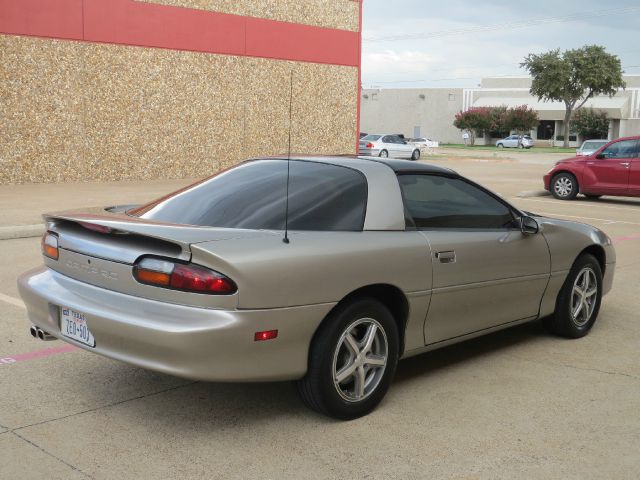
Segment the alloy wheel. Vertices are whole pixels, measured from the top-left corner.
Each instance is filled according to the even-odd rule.
[[[598,286],[596,274],[590,267],[584,267],[577,276],[572,289],[570,306],[571,310],[571,316],[575,326],[582,327],[587,324],[590,320],[596,307],[597,301]]]
[[[555,181],[554,185],[554,189],[557,195],[561,197],[568,197],[572,192],[574,187],[573,183],[569,178],[565,177],[560,177]]]
[[[376,320],[369,318],[363,318],[351,323],[345,330],[339,339],[333,357],[333,367],[332,371],[335,388],[341,397],[348,402],[359,402],[367,398],[375,391],[383,377],[387,365],[388,347],[388,341],[384,330]]]

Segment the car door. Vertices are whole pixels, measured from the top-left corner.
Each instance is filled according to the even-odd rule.
[[[398,143],[400,157],[403,158],[407,159],[411,159],[414,149],[417,148],[415,145],[410,144],[405,140],[399,137],[398,136],[399,145]]]
[[[391,137],[393,142],[394,147],[394,153],[393,158],[407,158],[406,151],[408,146],[406,145],[404,140],[398,136],[396,135]]]
[[[425,174],[408,174],[398,176],[408,216],[430,244],[433,269],[433,286],[431,302],[425,323],[425,343],[431,344],[500,325],[537,316],[541,299],[548,281],[551,267],[548,246],[542,234],[526,235],[521,232],[516,212],[500,199],[478,186],[464,179]]]
[[[581,186],[581,191],[588,193],[623,195],[627,193],[629,188],[631,166],[633,161],[637,158],[638,148],[638,140],[621,140],[613,143],[606,147],[597,154],[591,156],[586,159]]]
[[[516,135],[511,135],[508,139],[507,146],[510,148],[517,148],[518,146],[519,141],[519,137]]]

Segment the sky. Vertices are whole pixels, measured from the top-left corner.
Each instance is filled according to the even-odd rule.
[[[565,50],[591,44],[603,45],[611,53],[618,55],[627,74],[640,74],[640,0],[540,0],[520,3],[502,0],[364,0],[363,13],[363,40],[362,79],[364,88],[476,87],[484,76],[521,76],[527,73],[518,66],[528,53],[540,53],[558,48]]]

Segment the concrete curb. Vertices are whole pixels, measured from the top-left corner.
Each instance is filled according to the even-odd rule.
[[[520,198],[540,197],[549,196],[552,194],[549,191],[545,190],[537,190],[533,191],[523,191],[517,194],[516,196]]]
[[[20,225],[16,226],[0,227],[0,240],[37,237],[42,235],[44,232],[44,224],[36,224],[34,225]]]

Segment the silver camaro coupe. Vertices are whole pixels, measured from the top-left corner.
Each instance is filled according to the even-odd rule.
[[[45,215],[47,232],[41,241],[45,265],[20,276],[18,284],[32,323],[31,334],[43,340],[58,339],[99,354],[145,368],[189,378],[216,381],[263,381],[296,380],[303,401],[314,410],[344,420],[366,415],[382,400],[393,378],[398,360],[508,327],[541,318],[551,332],[570,338],[584,337],[595,323],[603,295],[612,288],[616,256],[610,239],[596,227],[524,213],[495,194],[448,169],[415,162],[374,158],[270,158],[249,161],[144,206],[112,207]]]

